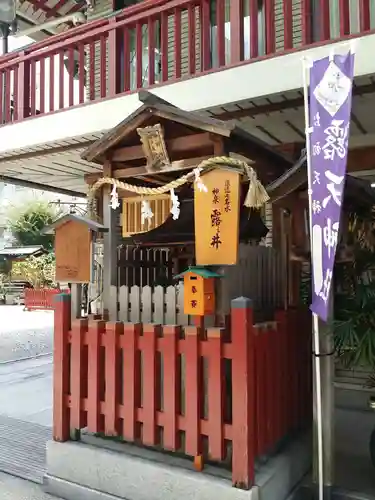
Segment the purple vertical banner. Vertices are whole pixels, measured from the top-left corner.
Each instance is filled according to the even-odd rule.
[[[312,299],[311,310],[325,322],[328,316],[329,300],[336,250],[339,232],[341,210],[344,193],[352,99],[352,90],[354,66],[354,55],[349,52],[347,55],[337,55],[314,61],[310,70],[309,111],[310,156],[309,166],[310,170],[309,181],[310,205],[312,233],[311,257],[312,269]]]

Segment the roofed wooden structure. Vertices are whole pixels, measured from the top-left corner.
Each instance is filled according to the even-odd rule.
[[[141,91],[138,95],[142,104],[138,109],[100,139],[86,149],[81,156],[84,160],[104,165],[105,161],[110,161],[112,166],[112,177],[117,178],[131,178],[140,185],[161,185],[181,175],[181,171],[196,167],[202,160],[217,156],[237,156],[251,161],[256,169],[261,182],[269,182],[293,166],[291,160],[249,133],[241,127],[232,123],[210,118],[199,112],[184,111],[146,91]],[[149,160],[147,150],[155,146],[160,148],[159,155],[162,159],[157,166]],[[99,176],[87,176],[87,182],[94,182]]]

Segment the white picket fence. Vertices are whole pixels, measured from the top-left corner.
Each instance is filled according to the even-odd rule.
[[[182,282],[177,285],[165,288],[160,286],[153,287],[147,286],[142,287],[136,286],[128,287],[126,285],[112,291],[118,296],[113,297],[113,302],[117,304],[117,317],[119,321],[135,323],[147,323],[187,325],[191,324],[190,317],[184,314],[184,288]]]

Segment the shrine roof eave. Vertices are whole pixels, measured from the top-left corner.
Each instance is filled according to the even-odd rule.
[[[53,234],[57,228],[69,222],[75,221],[83,224],[87,226],[91,231],[98,232],[107,232],[108,230],[106,227],[99,223],[86,217],[81,216],[76,214],[67,214],[55,220],[52,224],[45,227],[43,231],[44,234]]]
[[[274,181],[267,186],[266,189],[270,197],[270,202],[275,203],[282,204],[285,199],[292,193],[299,191],[307,190],[308,185],[306,156],[303,156],[292,168],[288,170]],[[375,205],[375,190],[371,187],[371,183],[363,179],[351,176],[347,174],[345,180],[344,203],[346,209],[354,210],[364,208],[370,208]]]
[[[112,152],[123,145],[124,141],[128,141],[127,146],[135,146],[129,138],[134,136],[138,128],[149,126],[151,122],[155,122],[155,117],[165,122],[170,122],[189,129],[223,138],[228,152],[241,154],[254,161],[265,161],[277,165],[279,173],[293,166],[291,160],[235,123],[211,118],[200,112],[183,110],[147,91],[141,91],[137,94],[141,104],[139,108],[85,150],[80,157],[85,160],[103,165],[107,157],[111,157]],[[138,146],[141,139],[137,139]]]

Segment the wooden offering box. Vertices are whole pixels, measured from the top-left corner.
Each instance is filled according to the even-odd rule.
[[[184,313],[188,315],[198,316],[211,315],[215,314],[215,278],[220,278],[221,275],[203,267],[189,267],[186,271],[175,277],[184,279]]]

